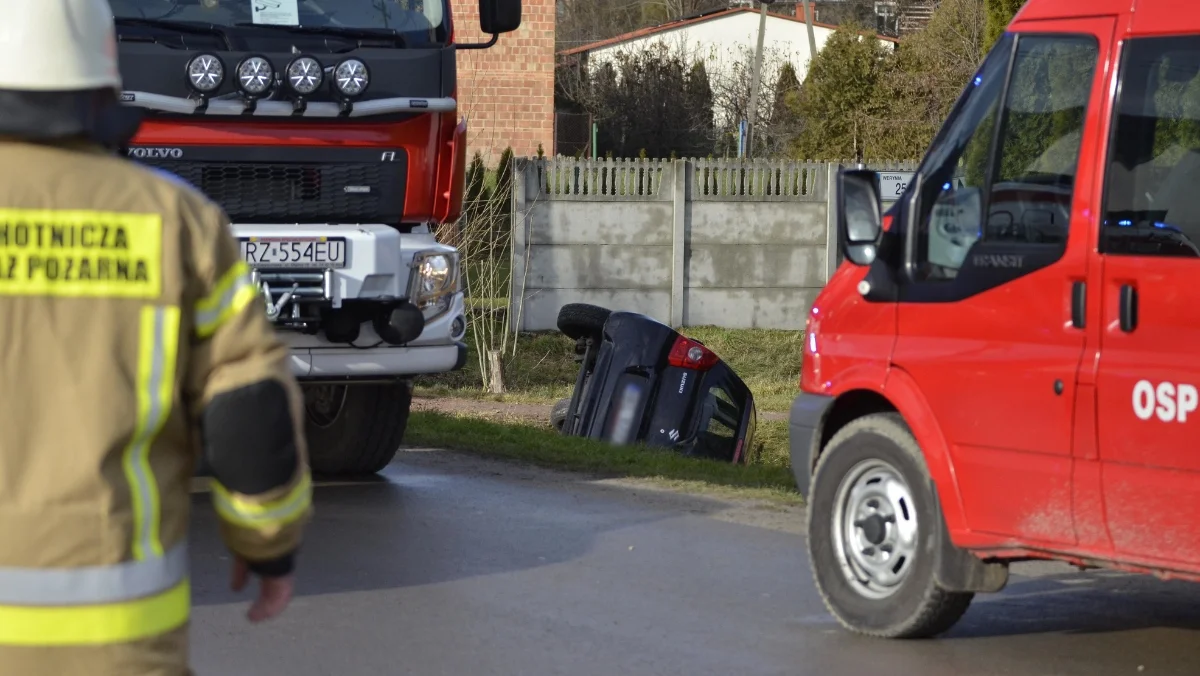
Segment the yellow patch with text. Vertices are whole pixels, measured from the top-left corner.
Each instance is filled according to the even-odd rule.
[[[160,214],[106,212],[78,210],[36,210],[0,208],[0,296],[33,296],[154,299],[161,295],[163,243],[162,220]]]

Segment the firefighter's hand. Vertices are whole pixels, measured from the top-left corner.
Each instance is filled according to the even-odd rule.
[[[294,585],[294,575],[290,574],[282,577],[260,577],[260,589],[258,597],[254,602],[248,612],[248,619],[252,622],[259,622],[276,617],[283,612],[289,604],[293,595]],[[231,585],[234,591],[240,591],[244,589],[250,577],[250,572],[246,561],[238,557],[234,557]]]

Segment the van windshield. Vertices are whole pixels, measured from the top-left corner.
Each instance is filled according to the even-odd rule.
[[[302,26],[308,29],[327,27],[334,29],[381,29],[406,34],[430,34],[430,39],[437,39],[432,33],[444,34],[445,0],[109,0],[116,18],[211,24],[218,26],[257,25]]]

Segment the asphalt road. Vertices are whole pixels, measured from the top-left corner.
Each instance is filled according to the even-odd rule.
[[[206,494],[195,494],[193,661],[198,676],[420,675],[719,676],[937,676],[1200,675],[1200,586],[1110,573],[1075,573],[1053,566],[1024,567],[1002,594],[980,597],[953,633],[931,641],[893,642],[857,638],[841,630],[824,609],[812,585],[799,533],[801,513],[584,480],[433,451],[404,452],[378,482],[318,485],[316,515],[302,558],[298,597],[283,618],[253,627],[244,618],[249,596],[228,591],[228,564]]]

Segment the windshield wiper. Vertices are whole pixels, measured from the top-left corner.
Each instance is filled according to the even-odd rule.
[[[249,22],[240,22],[233,25],[240,27],[249,27],[303,34],[333,36],[361,40],[379,39],[386,40],[401,47],[407,47],[406,39],[397,30],[385,28],[370,28],[331,26],[295,26],[276,24],[260,24]]]
[[[226,31],[214,24],[205,22],[185,21],[155,18],[133,17],[117,17],[114,22],[118,26],[141,26],[171,30],[187,33],[213,35],[222,39],[227,49],[232,51],[234,48]]]

